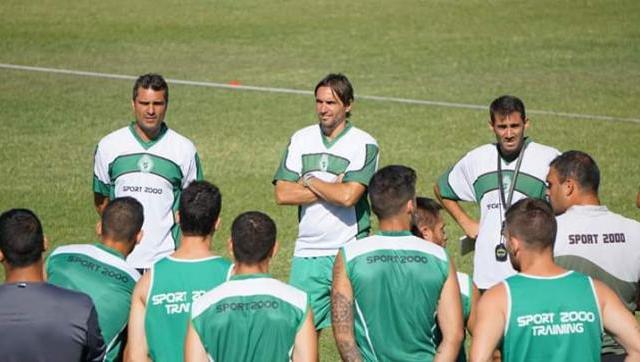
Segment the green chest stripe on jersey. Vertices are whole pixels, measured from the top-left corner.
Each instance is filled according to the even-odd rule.
[[[545,194],[545,185],[544,181],[525,173],[521,172],[518,175],[515,190],[530,197],[537,198],[543,198]],[[498,174],[496,171],[492,171],[477,178],[473,185],[476,198],[479,202],[485,194],[491,191],[498,189]],[[508,190],[513,179],[514,172],[511,170],[503,170],[503,181],[505,190]]]
[[[344,173],[349,165],[349,160],[345,158],[327,153],[317,153],[313,154],[308,154],[302,155],[302,175],[308,172],[317,171],[327,172],[336,175]]]
[[[165,179],[172,184],[174,188],[180,188],[183,179],[183,175],[179,166],[175,163],[169,160],[152,154],[140,153],[136,154],[123,155],[116,158],[109,166],[109,176],[113,185],[116,179],[124,174],[133,173],[149,173],[157,175]]]
[[[375,144],[367,144],[366,146],[365,163],[361,169],[347,172],[343,178],[343,182],[347,182],[354,181],[358,182],[364,185],[368,185],[371,178],[377,169],[377,161],[378,157],[379,149]]]
[[[291,140],[285,149],[284,154],[282,158],[279,166],[273,178],[274,186],[277,180],[284,180],[294,182],[298,181],[299,177],[300,177],[297,172],[287,168],[286,166],[286,162],[288,158],[289,150],[291,144]]]

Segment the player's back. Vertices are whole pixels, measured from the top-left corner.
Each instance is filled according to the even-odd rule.
[[[435,315],[442,288],[448,276],[449,260],[443,248],[415,237],[408,231],[401,232],[381,232],[377,235],[349,243],[340,251],[345,261],[347,274],[351,282],[354,294],[356,342],[365,360],[432,360],[437,347],[433,340],[436,319]]]
[[[308,301],[306,293],[291,286],[272,278],[267,274],[244,274],[231,277],[231,280],[214,289],[198,300],[193,306],[192,323],[210,357],[216,361],[288,361],[291,357],[296,335],[306,318]]]
[[[192,302],[210,290],[228,279],[231,269],[231,263],[227,260],[218,256],[199,259],[180,259],[169,256],[156,262],[150,271],[151,275],[151,281],[146,305],[145,324],[145,329],[150,357],[155,361],[181,361],[183,357],[183,349]]]
[[[123,341],[123,332],[128,322],[132,293],[136,283],[140,276],[138,272],[127,264],[123,256],[116,251],[101,244],[79,244],[62,246],[55,249],[47,259],[47,271],[48,281],[54,285],[84,293],[90,296],[95,304],[103,337],[108,348],[107,361],[116,360],[120,352]]]
[[[8,362],[41,361],[53,362],[82,361],[102,361],[105,348],[104,342],[97,326],[97,318],[94,306],[90,298],[86,295],[58,287],[44,282],[38,283],[13,283],[0,286],[0,360]]]

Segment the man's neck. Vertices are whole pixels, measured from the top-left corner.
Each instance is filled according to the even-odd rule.
[[[524,144],[524,140],[522,144],[516,151],[515,149],[512,153],[507,153],[500,147],[498,147],[499,153],[500,153],[500,157],[507,162],[511,162],[518,158],[523,147]]]
[[[379,230],[387,232],[398,231],[405,231],[411,229],[411,219],[404,215],[399,215],[392,217],[388,218],[379,220]]]
[[[43,265],[42,261],[39,261],[34,264],[24,267],[11,267],[4,263],[5,269],[6,274],[5,283],[30,282],[44,282],[43,269]]]
[[[251,274],[265,274],[269,272],[269,260],[267,260],[254,264],[248,264],[240,263],[236,262],[234,269],[234,275]]]
[[[212,256],[215,254],[210,249],[212,235],[202,236],[187,236],[183,235],[181,239],[179,248],[170,256],[180,259],[199,259]]]
[[[145,142],[149,142],[156,139],[159,135],[162,129],[162,127],[158,127],[158,128],[153,134],[149,133],[147,133],[141,128],[136,124],[134,126],[135,133],[136,132],[141,139]]]
[[[116,251],[121,254],[124,257],[128,256],[132,250],[128,243],[124,242],[115,241],[111,239],[107,238],[102,238],[101,242],[104,246],[108,248]]]
[[[548,277],[553,277],[564,273],[567,271],[554,263],[551,249],[549,251],[541,253],[530,253],[521,257],[521,263],[520,268],[522,273],[535,276]]]
[[[330,129],[323,128],[321,125],[321,128],[323,135],[332,141],[346,128],[346,120],[343,120],[343,121],[339,123],[334,127]]]
[[[570,204],[573,206],[574,205],[587,206],[599,206],[600,202],[599,198],[597,194],[589,193],[587,194],[582,194],[576,197],[574,201]]]

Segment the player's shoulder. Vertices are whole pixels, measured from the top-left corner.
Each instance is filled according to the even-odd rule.
[[[318,124],[311,124],[313,125],[306,126],[294,132],[291,136],[291,142],[303,142],[311,138],[320,137],[320,129]]]
[[[50,257],[56,256],[60,254],[85,254],[90,253],[97,250],[97,247],[91,244],[68,244],[66,245],[58,246],[51,252]]]
[[[355,126],[351,126],[351,128],[349,132],[353,138],[358,139],[365,143],[369,144],[373,144],[377,145],[377,140],[371,135],[367,132]]]
[[[342,249],[347,261],[353,260],[355,258],[369,253],[386,250],[405,251],[414,251],[426,254],[431,255],[440,260],[446,262],[448,261],[448,256],[445,249],[434,243],[426,241],[413,235],[397,236],[390,240],[382,235],[372,235],[368,237],[354,240],[344,245]]]
[[[194,149],[195,149],[195,145],[192,140],[181,134],[171,128],[168,128],[167,131],[166,137],[170,138],[170,141],[174,143],[179,144],[185,147],[190,147]]]
[[[118,146],[124,139],[132,137],[130,126],[127,126],[120,128],[111,132],[105,136],[99,141],[98,146],[101,148],[113,146]]]
[[[547,155],[550,157],[554,158],[559,155],[560,155],[560,151],[557,149],[551,146],[546,145],[532,141],[531,140],[527,146],[528,149],[530,149],[536,153],[536,155],[542,154]]]
[[[480,162],[485,162],[489,160],[495,163],[495,160],[497,156],[497,146],[493,142],[488,144],[484,144],[476,147],[467,152],[461,159],[461,161],[471,162],[475,163]]]
[[[89,310],[95,306],[92,300],[87,294],[64,288],[48,283],[44,283],[43,287],[41,290],[43,295],[45,295],[53,301],[55,300],[69,309],[82,310]]]

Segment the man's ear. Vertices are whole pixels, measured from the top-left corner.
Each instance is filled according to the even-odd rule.
[[[524,125],[524,129],[527,130],[529,128],[530,122],[529,118],[525,117],[523,121]]]
[[[140,243],[144,235],[144,232],[141,228],[136,235],[135,238],[135,245],[136,245]]]
[[[270,254],[270,258],[274,258],[277,254],[279,250],[280,244],[278,240],[276,240]]]
[[[177,209],[175,212],[174,218],[175,216],[175,222],[176,224],[180,224],[180,213]]]
[[[424,239],[429,241],[434,242],[434,237],[433,239],[434,234],[432,230],[429,227],[425,226],[420,226],[419,229],[422,234],[423,238]]]
[[[227,250],[232,259],[234,258],[233,247],[233,241],[230,237],[227,242]]]
[[[571,178],[567,178],[563,184],[563,189],[564,193],[567,198],[573,196],[576,192],[577,194],[577,186],[575,181]]]
[[[3,255],[2,251],[0,251],[0,262],[4,262],[5,260],[4,253]]]
[[[96,235],[99,237],[103,236],[102,235],[102,222],[99,220],[96,224],[95,229]]]
[[[43,238],[43,242],[44,250],[42,251],[47,251],[49,248],[49,241],[46,235],[44,235]]]
[[[218,217],[215,222],[214,227],[214,231],[218,231],[221,225],[221,219],[222,218]]]

